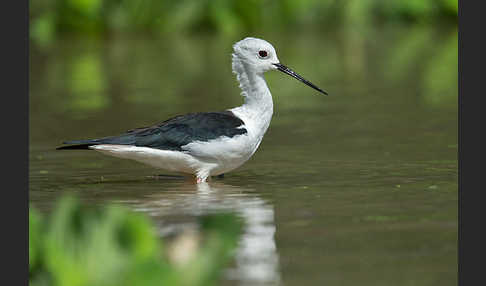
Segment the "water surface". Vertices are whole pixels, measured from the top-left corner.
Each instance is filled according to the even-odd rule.
[[[224,285],[456,285],[457,274],[457,30],[453,27],[408,26],[376,29],[359,33],[344,28],[333,32],[310,31],[294,35],[269,34],[262,36],[275,45],[281,61],[329,93],[327,97],[279,72],[269,73],[266,78],[274,99],[274,115],[269,129],[255,155],[242,167],[206,184],[194,185],[178,178],[153,175],[170,174],[131,161],[108,157],[91,151],[55,151],[63,140],[101,137],[152,124],[185,112],[222,110],[242,104],[235,78],[231,71],[231,46],[238,38],[231,39],[205,36],[114,35],[107,39],[65,37],[46,47],[31,46],[30,99],[30,145],[29,198],[32,205],[47,212],[63,193],[75,194],[88,204],[120,203],[151,215],[163,236],[195,228],[196,217],[212,212],[233,211],[240,215],[246,224],[236,258],[225,272]]]

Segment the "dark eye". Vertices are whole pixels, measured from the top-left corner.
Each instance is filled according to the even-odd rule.
[[[263,58],[267,57],[267,55],[268,55],[266,51],[262,50],[260,51],[259,52],[259,56]]]

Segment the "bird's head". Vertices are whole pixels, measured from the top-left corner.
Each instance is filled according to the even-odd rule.
[[[279,63],[274,47],[271,44],[264,40],[250,37],[248,37],[234,44],[233,48],[234,50],[234,56],[238,57],[245,65],[259,73],[265,72],[271,70],[278,69],[273,63]]]
[[[274,47],[266,41],[261,39],[251,37],[247,37],[233,45],[233,57],[239,60],[245,67],[247,69],[251,70],[256,73],[263,73],[272,70],[278,70],[291,76],[311,87],[326,95],[327,93],[290,69],[281,63],[278,58]]]

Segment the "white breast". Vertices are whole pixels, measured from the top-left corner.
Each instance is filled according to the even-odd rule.
[[[215,164],[215,166],[210,172],[211,175],[218,175],[232,170],[237,168],[250,159],[251,156],[255,153],[261,142],[265,133],[269,126],[273,110],[273,105],[267,106],[266,110],[256,110],[244,105],[230,110],[245,123],[241,128],[245,128],[248,133],[228,138],[230,137],[223,137],[205,142],[199,141],[193,142],[182,147],[182,149],[187,151],[192,155],[205,162]]]

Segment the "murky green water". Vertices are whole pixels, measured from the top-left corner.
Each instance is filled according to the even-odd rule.
[[[298,34],[262,36],[275,45],[281,61],[332,95],[324,97],[297,81],[275,71],[266,77],[274,98],[275,112],[271,125],[258,151],[244,166],[206,185],[193,185],[178,178],[152,176],[166,173],[131,161],[108,157],[95,152],[54,150],[63,140],[101,137],[157,122],[178,114],[196,111],[216,111],[240,105],[242,101],[230,64],[231,44],[241,38],[194,37],[184,36],[164,37],[144,35],[112,35],[109,39],[65,38],[48,47],[31,46],[30,99],[30,203],[47,212],[55,200],[65,193],[76,194],[88,203],[118,202],[151,215],[160,227],[163,236],[195,227],[194,218],[205,213],[229,210],[237,212],[247,223],[235,261],[226,272],[223,284],[254,285],[278,284],[293,285],[455,285],[457,280],[457,143],[457,30],[453,27],[418,27],[377,28],[369,31],[338,30],[326,33],[313,31]]]

